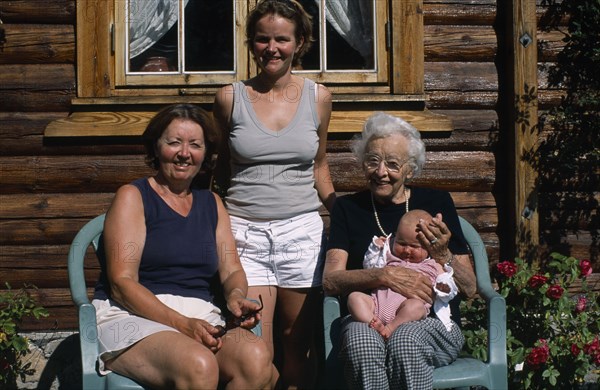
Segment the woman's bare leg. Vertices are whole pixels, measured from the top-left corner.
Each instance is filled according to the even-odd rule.
[[[219,368],[215,354],[200,343],[180,333],[173,331],[163,331],[149,336],[138,342],[117,357],[106,362],[107,368],[153,388],[176,389],[206,389],[217,388]]]
[[[318,288],[295,289],[279,288],[277,301],[278,319],[282,334],[283,365],[281,371],[282,382],[285,388],[314,388],[314,382],[316,378],[317,360],[314,339],[315,320],[319,318],[316,311],[321,310],[321,296]]]
[[[272,355],[264,340],[247,330],[240,328],[236,328],[229,331],[223,338],[223,346],[216,355],[220,370],[220,381],[225,385],[227,389],[272,389],[275,384],[277,373],[272,363]]]
[[[259,295],[261,295],[263,302],[263,308],[261,312],[261,316],[262,338],[265,342],[272,356],[274,356],[273,329],[273,325],[277,296],[277,287],[273,286],[252,286],[248,288],[247,298],[259,301]]]

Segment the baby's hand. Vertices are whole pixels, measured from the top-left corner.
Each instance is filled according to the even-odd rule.
[[[381,236],[374,240],[374,243],[377,247],[382,248],[384,247],[385,242],[387,239],[387,237],[383,236]]]

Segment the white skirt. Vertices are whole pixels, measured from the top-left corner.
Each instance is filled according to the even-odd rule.
[[[91,302],[96,309],[99,346],[99,354],[98,361],[100,374],[105,375],[111,372],[105,368],[104,362],[115,357],[134,344],[148,336],[163,331],[171,331],[178,332],[176,329],[145,318],[134,315],[112,300],[102,300],[96,299]],[[202,319],[214,326],[226,324],[219,308],[210,303],[198,298],[184,297],[168,294],[155,295],[162,303],[183,315],[191,318]]]

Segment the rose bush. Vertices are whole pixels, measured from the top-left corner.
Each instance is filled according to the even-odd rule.
[[[593,272],[589,260],[579,260],[553,252],[540,270],[518,258],[513,261],[503,261],[497,265],[495,275],[499,293],[505,297],[507,306],[507,350],[509,366],[509,386],[520,389],[570,389],[582,382],[585,375],[600,367],[600,311],[597,293],[590,291],[586,278]],[[463,329],[466,340],[466,352],[483,360],[487,359],[486,305],[477,299],[462,303]],[[577,287],[578,294],[569,293]]]

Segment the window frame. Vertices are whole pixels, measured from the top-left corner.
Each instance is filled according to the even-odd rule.
[[[141,73],[133,72],[127,73],[126,69],[127,53],[127,10],[126,6],[127,0],[117,0],[115,5],[114,37],[110,37],[114,43],[115,81],[116,88],[125,88],[148,87],[167,88],[171,85],[187,86],[189,88],[200,86],[210,87],[219,84],[226,84],[252,77],[257,74],[258,70],[247,49],[244,28],[235,28],[234,57],[234,71],[228,71],[177,73]],[[374,49],[377,56],[372,70],[362,71],[357,69],[347,70],[300,70],[296,73],[322,83],[341,84],[387,84],[389,80],[389,71],[388,66],[389,60],[386,33],[386,29],[389,20],[388,11],[388,0],[371,0],[374,6],[373,23],[375,27],[374,42]],[[234,0],[234,26],[243,26],[247,15],[255,3],[255,0]],[[324,37],[322,32],[327,24],[323,19],[320,24],[320,42]],[[320,46],[321,50],[320,58],[326,58],[324,46]],[[184,12],[183,1],[179,5],[180,15]],[[180,39],[183,34],[179,33]]]
[[[171,87],[151,87],[153,78],[164,76],[144,75],[136,76],[144,79],[143,85],[123,85],[123,80],[116,70],[116,66],[122,66],[115,55],[116,50],[121,50],[124,43],[118,43],[114,31],[119,28],[115,23],[115,8],[123,5],[124,0],[77,0],[77,99],[96,99],[113,98],[116,105],[124,100],[148,99],[155,101],[157,96],[173,97],[178,96],[202,96],[214,94],[215,90],[222,85],[239,80],[248,75],[256,74],[256,67],[253,61],[247,61],[248,72],[238,72],[228,79],[211,79],[209,84],[198,82],[197,78],[182,76],[190,81]],[[402,100],[424,101],[424,56],[422,0],[394,0],[387,3],[386,10],[379,6],[377,10],[379,16],[386,11],[388,20],[392,27],[386,35],[386,42],[378,42],[377,68],[387,70],[385,78],[378,76],[376,80],[372,78],[357,76],[356,84],[349,85],[334,74],[330,75],[306,71],[299,73],[329,86],[334,94],[366,94],[403,95]],[[245,17],[248,8],[254,4],[255,0],[235,0],[240,9],[247,8],[238,15]],[[241,49],[238,44],[238,51],[247,52],[245,45]],[[235,22],[244,25],[241,19]],[[385,28],[382,23],[376,28]]]

